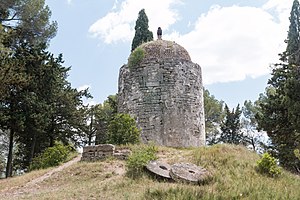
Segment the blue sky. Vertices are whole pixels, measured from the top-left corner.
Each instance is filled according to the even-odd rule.
[[[94,97],[89,103],[102,103],[108,95],[115,94],[117,90],[119,68],[126,63],[130,52],[131,44],[134,34],[134,26],[139,10],[145,8],[149,21],[150,30],[155,34],[158,26],[163,28],[163,39],[175,41],[189,51],[192,61],[199,64],[202,68],[204,85],[217,99],[225,101],[230,107],[235,107],[238,103],[242,104],[246,100],[257,100],[259,93],[263,93],[270,75],[270,64],[278,61],[278,54],[285,49],[284,41],[287,37],[288,21],[292,0],[175,0],[57,0],[45,0],[52,12],[52,20],[58,21],[58,31],[56,37],[51,40],[49,50],[55,54],[63,53],[66,66],[72,67],[68,78],[72,86],[80,89],[89,87],[91,93]]]

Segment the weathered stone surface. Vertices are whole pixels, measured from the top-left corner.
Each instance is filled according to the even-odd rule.
[[[83,151],[81,161],[86,161],[91,162],[105,159],[108,157],[114,157],[118,159],[124,160],[127,159],[131,152],[129,149],[123,148],[115,148],[115,146],[111,144],[98,144],[100,145],[89,146],[83,147]]]
[[[140,46],[145,50],[145,57],[137,66],[133,66],[130,70],[127,65],[121,66],[119,77],[118,100],[118,108],[119,112],[127,113],[136,118],[138,127],[142,129],[142,140],[146,143],[153,140],[156,144],[175,147],[181,147],[200,146],[205,145],[204,114],[203,99],[203,90],[201,69],[199,65],[192,62],[188,53],[184,48],[174,42],[161,40],[146,43]]]
[[[151,172],[156,175],[163,178],[170,179],[171,179],[169,172],[170,173],[171,166],[169,164],[165,163],[155,160],[156,161],[151,161],[147,164],[146,168]]]
[[[100,145],[88,146],[83,147],[83,153],[88,152],[93,152],[97,151],[106,152],[110,152],[114,151],[115,147],[114,145],[110,144],[98,144]]]
[[[176,181],[190,183],[195,184],[199,184],[204,183],[211,178],[211,173],[207,170],[206,169],[193,164],[187,163],[177,163],[173,165],[172,164],[170,171],[170,176]]]
[[[125,160],[129,158],[128,157],[131,155],[131,151],[128,149],[118,149],[118,150],[116,149],[113,155],[114,157],[121,160]]]

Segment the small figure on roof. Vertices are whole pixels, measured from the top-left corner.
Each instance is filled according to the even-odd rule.
[[[161,40],[162,38],[162,31],[161,27],[158,27],[157,34],[158,40]]]

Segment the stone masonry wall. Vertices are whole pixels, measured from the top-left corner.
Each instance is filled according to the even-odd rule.
[[[181,55],[183,47],[170,48],[171,52],[165,57],[166,47],[154,49],[150,48],[146,49],[146,58],[137,66],[130,69],[127,65],[121,66],[119,78],[118,105],[119,112],[129,113],[136,118],[138,127],[142,129],[142,139],[145,143],[152,141],[160,145],[179,147],[200,146],[205,145],[204,116],[203,99],[203,92],[201,68],[198,64],[191,62],[187,52],[180,56],[174,57],[174,55],[181,51]],[[160,52],[155,56],[149,56],[149,51],[152,55],[151,51]],[[162,56],[161,52],[165,53]]]
[[[88,146],[83,147],[83,151],[81,161],[86,161],[91,162],[96,161],[103,160],[109,157],[114,157],[122,160],[127,159],[131,152],[131,151],[127,149],[117,148],[114,145],[110,144],[98,144],[100,145]]]

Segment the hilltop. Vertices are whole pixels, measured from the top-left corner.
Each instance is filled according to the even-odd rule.
[[[104,161],[91,163],[71,161],[72,163],[59,170],[55,169],[50,169],[35,171],[29,173],[21,176],[3,180],[0,180],[0,199],[43,199],[152,199],[252,199],[299,199],[300,195],[300,178],[297,176],[284,171],[280,178],[273,178],[259,174],[255,169],[256,162],[260,156],[240,146],[224,145],[214,145],[216,146],[184,149],[179,149],[162,147],[158,147],[158,154],[159,160],[172,164],[176,162],[190,162],[204,167],[211,171],[214,175],[213,181],[205,185],[189,185],[171,182],[159,181],[147,174],[146,173],[137,179],[132,179],[126,176],[125,161],[110,159]],[[46,174],[50,175],[45,178],[41,179]]]

